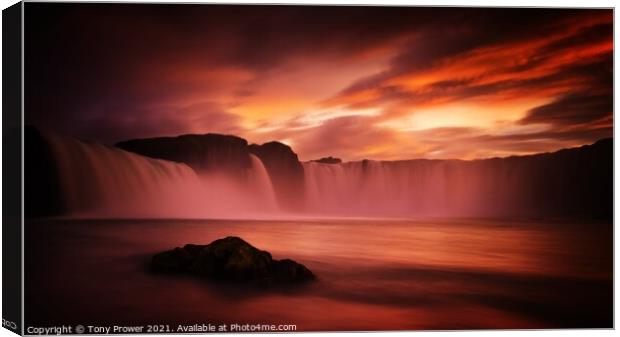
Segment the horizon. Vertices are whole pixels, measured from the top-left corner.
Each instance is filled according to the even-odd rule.
[[[427,158],[423,157],[392,159],[386,160],[371,158],[365,158],[354,160],[345,160],[333,155],[329,155],[319,158],[305,160],[299,159],[299,162],[317,162],[320,160],[329,158],[340,159],[342,163],[350,163],[364,161],[389,162],[425,160],[458,161],[473,161],[499,159],[504,159],[514,157],[522,157],[551,154],[566,150],[578,149],[584,147],[597,145],[597,143],[609,140],[613,141],[614,137],[612,136],[597,139],[589,143],[568,147],[561,148],[549,151],[524,154],[509,155],[502,157],[489,157],[468,159],[450,158]],[[268,140],[262,143],[257,143],[251,142],[240,136],[233,134],[226,134],[209,132],[204,134],[194,133],[171,135],[155,136],[151,137],[127,139],[121,140],[113,144],[100,143],[100,144],[116,148],[123,151],[127,149],[119,148],[118,144],[128,141],[137,140],[145,140],[159,138],[176,138],[186,136],[202,136],[213,135],[231,137],[242,139],[247,142],[247,146],[254,145],[263,145],[267,143],[280,143],[290,148],[295,154],[299,156],[294,147],[279,140]],[[76,137],[79,141],[87,143],[92,143],[94,142]],[[68,136],[59,133],[53,130],[48,130],[64,136]],[[29,125],[35,128],[39,130],[39,127],[34,125]]]
[[[121,140],[193,133],[233,134],[259,145],[274,138],[294,149],[302,162],[332,156],[347,161],[413,158],[468,160],[536,154],[584,145],[613,136],[613,11],[606,9],[589,9],[409,7],[277,6],[189,5],[165,8],[155,5],[139,10],[139,5],[124,4],[122,9],[110,4],[59,4],[27,3],[25,97],[28,108],[27,123],[53,128],[64,134],[99,143],[114,144]]]

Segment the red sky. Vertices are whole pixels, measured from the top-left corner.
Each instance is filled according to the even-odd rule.
[[[257,144],[275,139],[291,146],[303,161],[331,155],[348,160],[364,159],[451,158],[469,159],[534,153],[590,143],[612,135],[613,83],[613,19],[611,10],[419,8],[165,5],[56,4],[26,3],[26,121],[88,140],[111,143],[132,138],[211,132],[237,135]]]

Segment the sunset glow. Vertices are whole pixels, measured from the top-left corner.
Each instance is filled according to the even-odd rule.
[[[451,158],[470,159],[536,153],[586,144],[612,135],[612,12],[603,10],[483,9],[415,8],[335,8],[198,6],[180,14],[157,5],[144,12],[128,4],[122,12],[105,7],[76,5],[63,10],[63,21],[55,21],[44,6],[33,7],[29,14],[40,24],[27,32],[30,50],[26,75],[47,81],[27,81],[26,95],[31,99],[29,123],[50,125],[66,133],[88,140],[111,143],[129,138],[211,132],[237,135],[255,143],[277,140],[291,145],[303,161],[332,155],[347,160],[364,159]],[[57,32],[63,33],[62,39],[52,39]],[[54,40],[54,46],[41,42]],[[79,30],[67,29],[79,25]]]

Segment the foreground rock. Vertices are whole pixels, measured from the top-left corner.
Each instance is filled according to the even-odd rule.
[[[261,285],[286,284],[302,283],[315,279],[315,275],[303,265],[289,259],[274,260],[269,252],[259,250],[238,237],[227,237],[214,241],[207,245],[200,245],[188,244],[181,248],[180,247],[154,255],[151,262],[151,270],[158,273],[175,274],[188,274],[207,279],[253,283]]]

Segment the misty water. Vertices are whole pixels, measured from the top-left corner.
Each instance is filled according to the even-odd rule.
[[[254,221],[164,220],[47,220],[31,220],[26,229],[26,325],[91,324],[169,324],[176,330],[176,324],[228,323],[296,324],[298,330],[333,330],[511,328],[612,327],[612,223],[524,220],[442,219],[394,220]],[[309,267],[319,277],[315,283],[291,288],[263,290],[240,285],[215,283],[182,276],[163,276],[149,273],[147,267],[151,254],[189,243],[204,244],[229,235],[239,236],[258,248],[271,252],[276,259],[291,258]]]
[[[32,208],[54,202],[63,204],[53,215],[86,218],[130,218],[273,219],[341,217],[407,218],[418,217],[525,217],[574,216],[611,219],[613,194],[612,185],[611,143],[549,155],[471,161],[447,160],[360,161],[331,164],[312,162],[299,163],[295,157],[299,175],[288,176],[290,168],[277,161],[278,170],[270,172],[260,158],[246,152],[247,167],[231,169],[226,167],[227,159],[214,160],[217,168],[205,169],[192,167],[185,163],[151,158],[117,148],[78,140],[53,133],[43,133],[54,159],[53,166],[59,175],[42,182],[45,186],[57,186],[59,193],[51,195]],[[37,184],[33,183],[31,194],[41,194]]]

